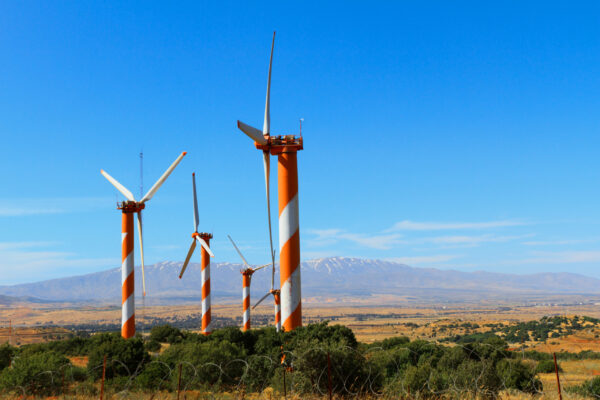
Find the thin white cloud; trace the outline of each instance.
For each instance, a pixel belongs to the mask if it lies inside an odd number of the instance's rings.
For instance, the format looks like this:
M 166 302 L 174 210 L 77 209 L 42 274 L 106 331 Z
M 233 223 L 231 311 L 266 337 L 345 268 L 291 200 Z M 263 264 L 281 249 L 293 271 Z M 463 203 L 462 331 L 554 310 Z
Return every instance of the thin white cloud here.
M 470 236 L 445 236 L 425 238 L 418 239 L 420 242 L 438 244 L 448 246 L 463 246 L 470 247 L 479 245 L 485 243 L 499 243 L 517 240 L 534 236 L 531 234 L 525 235 L 503 236 L 498 236 L 491 234 L 484 234 L 486 235 Z
M 524 258 L 510 259 L 505 259 L 494 261 L 485 261 L 474 263 L 467 263 L 461 264 L 461 268 L 473 269 L 507 267 L 513 267 L 519 265 L 535 265 L 539 264 L 554 265 L 583 264 L 596 263 L 600 263 L 600 251 L 594 250 L 587 250 L 583 251 L 569 251 L 547 252 L 530 252 L 528 256 Z
M 309 230 L 306 232 L 317 236 L 308 240 L 307 243 L 310 247 L 321 247 L 332 246 L 342 241 L 348 241 L 368 248 L 380 250 L 388 250 L 400 245 L 430 244 L 437 245 L 441 248 L 466 247 L 472 247 L 480 245 L 484 243 L 499 243 L 533 237 L 533 234 L 507 236 L 500 236 L 492 234 L 474 235 L 452 235 L 446 236 L 424 237 L 409 239 L 398 233 L 384 231 L 383 233 L 369 234 L 359 234 L 346 231 L 342 229 L 333 228 L 320 230 L 316 229 Z
M 432 264 L 438 263 L 442 263 L 461 257 L 460 255 L 444 254 L 439 255 L 417 256 L 406 257 L 387 258 L 387 260 L 401 263 L 409 265 Z
M 30 199 L 0 199 L 0 217 L 17 217 L 37 215 L 60 214 L 87 211 L 91 209 L 96 209 L 113 205 L 114 201 L 109 198 L 87 197 L 80 197 L 78 198 L 42 198 Z
M 332 229 L 316 230 L 308 230 L 309 233 L 317 236 L 309 240 L 308 244 L 313 247 L 321 247 L 335 244 L 341 241 L 349 241 L 368 248 L 382 250 L 387 250 L 401 243 L 402 235 L 394 233 L 392 234 L 376 234 L 372 235 L 351 233 L 340 229 Z
M 600 251 L 574 251 L 552 252 L 535 252 L 533 257 L 517 261 L 514 263 L 525 264 L 564 264 L 587 263 L 593 263 L 600 262 Z
M 527 225 L 523 222 L 510 220 L 506 220 L 482 222 L 418 222 L 406 220 L 395 223 L 391 228 L 386 231 L 401 231 L 405 230 L 414 231 L 454 230 L 471 230 L 497 228 L 519 226 Z
M 13 250 L 20 249 L 38 247 L 43 247 L 56 244 L 56 242 L 29 241 L 23 242 L 0 242 L 0 252 L 3 251 Z
M 44 250 L 43 247 L 53 244 L 49 242 L 1 242 L 0 247 L 0 273 L 2 277 L 2 283 L 20 283 L 37 281 L 70 274 L 84 274 L 95 268 L 105 268 L 118 266 L 120 262 L 118 258 L 82 258 L 75 254 L 67 252 Z
M 587 243 L 591 243 L 600 241 L 600 238 L 591 238 L 589 239 L 583 239 L 561 240 L 539 241 L 529 241 L 521 243 L 527 246 L 546 246 L 565 245 L 580 244 Z

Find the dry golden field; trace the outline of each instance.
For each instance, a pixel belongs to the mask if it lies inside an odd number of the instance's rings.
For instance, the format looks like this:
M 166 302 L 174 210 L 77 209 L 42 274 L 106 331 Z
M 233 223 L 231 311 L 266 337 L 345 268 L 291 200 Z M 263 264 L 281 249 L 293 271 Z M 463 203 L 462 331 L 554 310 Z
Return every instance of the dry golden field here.
M 556 305 L 462 304 L 416 306 L 412 305 L 376 306 L 339 303 L 323 305 L 308 301 L 303 308 L 304 324 L 326 320 L 347 326 L 353 330 L 358 340 L 367 343 L 395 336 L 402 335 L 415 339 L 438 339 L 451 335 L 479 332 L 485 332 L 485 324 L 496 323 L 507 325 L 522 321 L 536 320 L 544 316 L 583 315 L 600 318 L 600 306 L 590 304 L 561 306 Z M 29 343 L 54 339 L 68 332 L 60 326 L 75 326 L 85 324 L 95 325 L 101 328 L 108 325 L 120 326 L 121 308 L 114 306 L 90 307 L 79 307 L 67 304 L 55 305 L 40 305 L 24 304 L 15 306 L 0 306 L 0 342 L 8 341 L 9 319 L 13 326 L 11 343 Z M 199 315 L 199 307 L 194 305 L 160 306 L 142 307 L 139 303 L 136 312 L 137 323 L 157 319 L 169 323 L 176 323 L 192 315 Z M 590 333 L 586 335 L 566 338 L 550 339 L 545 343 L 525 343 L 539 351 L 588 350 L 600 351 L 600 344 Z M 214 304 L 212 317 L 240 318 L 240 305 L 224 305 Z M 266 305 L 257 308 L 252 314 L 256 319 L 253 326 L 261 326 L 257 321 L 262 321 L 263 327 L 272 320 L 272 306 Z M 481 328 L 468 330 L 460 327 L 448 328 L 458 322 L 469 322 L 479 324 Z

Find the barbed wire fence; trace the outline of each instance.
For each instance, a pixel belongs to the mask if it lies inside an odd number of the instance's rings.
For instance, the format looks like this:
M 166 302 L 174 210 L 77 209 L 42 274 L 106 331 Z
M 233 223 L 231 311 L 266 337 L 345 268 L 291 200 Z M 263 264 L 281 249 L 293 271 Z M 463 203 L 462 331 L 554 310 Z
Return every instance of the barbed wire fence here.
M 101 361 L 83 368 L 67 362 L 52 370 L 41 371 L 34 375 L 31 381 L 4 391 L 4 396 L 22 399 L 51 394 L 63 398 L 95 398 L 106 399 L 145 398 L 215 399 L 232 398 L 281 398 L 408 399 L 434 399 L 457 398 L 488 399 L 494 398 L 521 399 L 537 396 L 546 399 L 579 399 L 585 396 L 565 389 L 581 384 L 586 374 L 588 379 L 600 374 L 600 360 L 592 359 L 573 360 L 580 364 L 581 374 L 568 373 L 559 367 L 572 361 L 562 359 L 559 352 L 555 371 L 528 375 L 517 372 L 523 365 L 509 360 L 521 361 L 534 370 L 535 361 L 512 350 L 507 363 L 498 355 L 508 351 L 503 347 L 480 343 L 476 346 L 458 344 L 452 346 L 454 353 L 434 354 L 435 348 L 419 351 L 406 347 L 388 349 L 381 347 L 356 348 L 349 346 L 310 346 L 302 351 L 283 350 L 277 355 L 256 354 L 243 358 L 223 359 L 200 363 L 185 361 L 169 363 L 156 358 L 133 366 L 122 360 L 106 357 Z M 20 358 L 15 356 L 9 368 L 19 369 Z M 150 388 L 141 388 L 140 384 L 149 384 Z M 90 379 L 98 375 L 101 379 Z

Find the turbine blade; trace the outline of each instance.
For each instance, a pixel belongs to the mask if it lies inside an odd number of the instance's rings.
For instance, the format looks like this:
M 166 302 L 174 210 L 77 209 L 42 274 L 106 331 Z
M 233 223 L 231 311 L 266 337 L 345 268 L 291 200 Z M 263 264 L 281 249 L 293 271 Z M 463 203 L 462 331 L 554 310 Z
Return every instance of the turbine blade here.
M 179 275 L 180 280 L 181 279 L 186 269 L 194 251 L 196 246 L 196 242 L 194 239 L 193 241 L 188 252 L 181 271 Z
M 254 309 L 265 299 L 272 293 L 269 292 L 261 298 L 252 308 L 253 309 Z
M 262 145 L 264 145 L 268 143 L 268 142 L 264 137 L 261 131 L 238 120 L 237 124 L 239 129 L 256 142 Z
M 259 267 L 253 268 L 254 273 L 255 272 L 266 267 L 270 266 L 272 264 L 270 263 L 263 265 Z
M 173 163 L 157 181 L 140 201 L 142 203 L 144 203 L 152 198 L 156 191 L 161 187 L 164 182 L 187 153 L 188 152 L 182 152 Z
M 271 214 L 270 207 L 270 155 L 268 151 L 263 151 L 263 160 L 265 177 L 266 193 L 267 202 L 268 220 L 269 233 L 270 247 L 270 252 L 272 257 L 273 269 L 271 283 L 271 290 L 275 289 L 274 288 L 275 271 L 274 268 L 274 254 L 272 234 Z
M 199 215 L 198 211 L 197 194 L 196 190 L 195 173 L 192 174 L 193 178 L 193 189 L 194 209 L 194 225 L 195 230 L 193 231 L 197 232 L 199 224 Z
M 141 261 L 142 277 L 143 295 L 145 298 L 146 292 L 145 276 L 144 253 L 143 247 L 142 220 L 142 214 L 140 209 L 137 214 L 137 223 L 139 239 L 140 247 Z
M 239 255 L 242 259 L 244 263 L 248 268 L 249 266 L 249 265 L 239 249 L 236 245 L 234 241 L 233 240 L 230 235 L 227 235 L 229 239 L 233 245 L 235 249 Z
M 214 257 L 214 253 L 211 250 L 207 242 L 203 239 L 198 236 L 196 236 L 196 239 L 200 244 L 207 252 L 210 256 L 210 257 Z
M 269 66 L 268 76 L 268 80 L 266 98 L 265 111 L 263 129 L 263 135 L 270 135 L 270 95 L 271 75 L 273 55 L 275 35 L 274 31 L 273 35 L 271 51 Z
M 121 193 L 128 199 L 126 200 L 135 201 L 133 194 L 126 188 L 115 179 L 111 176 L 105 171 L 101 169 L 101 174 Z

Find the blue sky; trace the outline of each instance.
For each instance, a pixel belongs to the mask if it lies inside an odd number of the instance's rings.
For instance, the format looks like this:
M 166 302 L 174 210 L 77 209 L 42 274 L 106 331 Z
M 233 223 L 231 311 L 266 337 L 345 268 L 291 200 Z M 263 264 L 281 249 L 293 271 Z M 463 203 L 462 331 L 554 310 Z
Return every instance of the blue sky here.
M 237 119 L 261 128 L 271 34 L 278 31 L 273 66 L 271 127 L 274 134 L 298 133 L 298 118 L 304 118 L 305 149 L 299 154 L 302 255 L 305 259 L 332 255 L 395 259 L 414 266 L 523 273 L 564 270 L 600 277 L 600 164 L 599 157 L 600 29 L 596 20 L 600 7 L 596 2 L 423 3 L 381 2 L 274 2 L 257 5 L 246 2 L 180 2 L 176 5 L 156 2 L 7 2 L 0 3 L 0 165 L 4 178 L 0 194 L 0 285 L 106 270 L 120 264 L 120 214 L 115 208 L 117 193 L 98 172 L 102 167 L 137 195 L 139 191 L 139 151 L 144 151 L 144 182 L 147 190 L 182 150 L 190 152 L 149 204 L 145 216 L 146 262 L 184 259 L 192 231 L 191 172 L 198 173 L 201 229 L 214 232 L 215 261 L 238 261 L 225 236 L 231 234 L 253 264 L 268 260 L 266 217 L 261 155 L 235 126 Z

